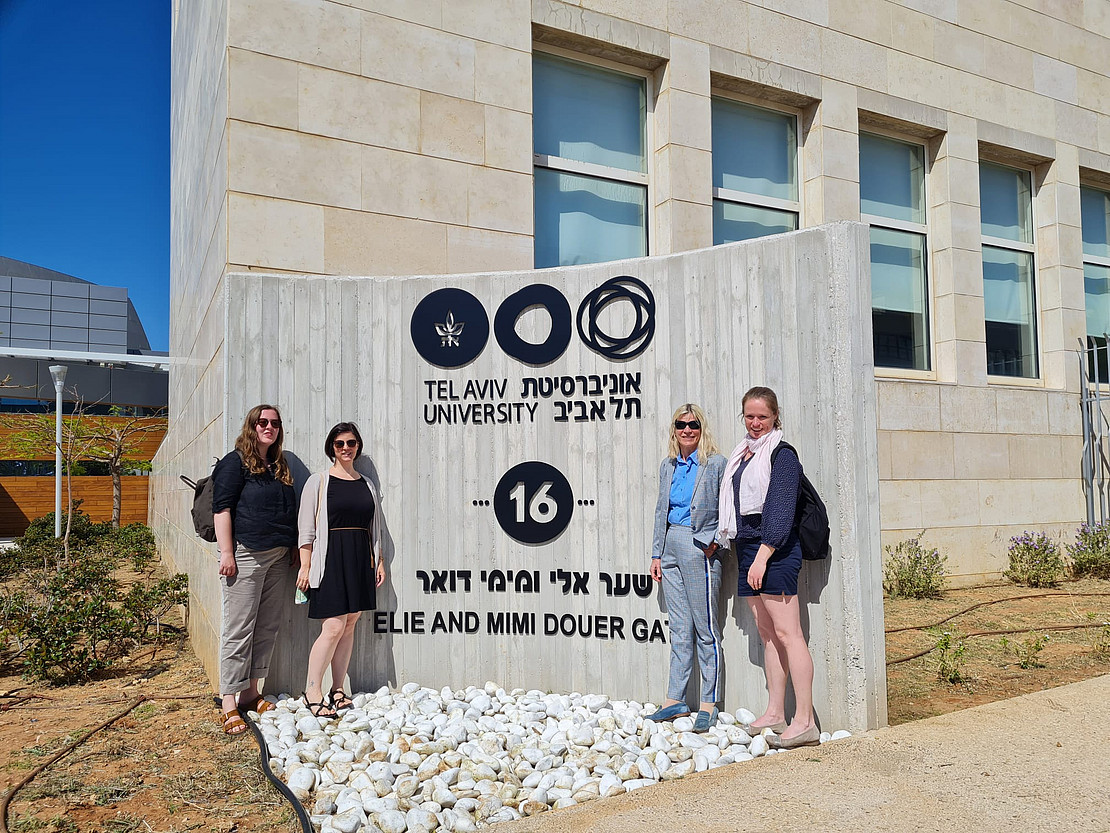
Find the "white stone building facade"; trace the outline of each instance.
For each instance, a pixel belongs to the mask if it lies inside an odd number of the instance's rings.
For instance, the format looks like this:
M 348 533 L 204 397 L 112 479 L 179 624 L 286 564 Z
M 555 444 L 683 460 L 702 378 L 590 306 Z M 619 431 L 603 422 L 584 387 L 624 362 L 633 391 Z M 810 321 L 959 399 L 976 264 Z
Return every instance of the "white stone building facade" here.
M 171 354 L 186 358 L 170 381 L 171 428 L 155 466 L 169 473 L 186 452 L 223 453 L 229 429 L 224 423 L 225 274 L 254 271 L 317 275 L 447 275 L 678 253 L 762 233 L 848 220 L 870 223 L 877 404 L 874 418 L 846 429 L 877 433 L 880 534 L 885 545 L 918 534 L 947 553 L 955 582 L 997 576 L 1010 538 L 1024 529 L 1042 529 L 1066 541 L 1083 518 L 1079 344 L 1110 329 L 1110 247 L 1110 5 L 1103 0 L 351 0 L 177 0 L 173 36 L 173 213 Z M 180 512 L 168 510 L 153 520 L 164 542 L 184 534 Z M 171 480 L 155 478 L 156 495 Z

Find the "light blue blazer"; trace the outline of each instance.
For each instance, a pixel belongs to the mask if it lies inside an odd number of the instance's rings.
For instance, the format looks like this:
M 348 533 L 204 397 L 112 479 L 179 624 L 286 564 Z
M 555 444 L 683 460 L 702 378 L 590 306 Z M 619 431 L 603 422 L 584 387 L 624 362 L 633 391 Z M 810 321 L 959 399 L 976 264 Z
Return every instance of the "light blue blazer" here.
M 691 503 L 691 518 L 694 543 L 703 548 L 707 547 L 717 538 L 719 493 L 724 472 L 727 465 L 727 458 L 720 454 L 712 454 L 704 461 L 699 453 L 698 472 Z M 671 483 L 676 464 L 675 458 L 667 457 L 660 464 L 659 491 L 655 513 L 652 550 L 652 557 L 662 557 L 666 532 Z

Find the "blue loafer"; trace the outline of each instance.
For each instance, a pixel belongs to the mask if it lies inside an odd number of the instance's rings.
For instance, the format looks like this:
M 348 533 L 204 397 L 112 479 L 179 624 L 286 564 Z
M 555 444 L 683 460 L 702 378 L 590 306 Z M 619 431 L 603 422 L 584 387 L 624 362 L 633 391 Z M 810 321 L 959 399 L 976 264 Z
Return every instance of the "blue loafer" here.
M 715 706 L 711 712 L 699 711 L 695 720 L 693 730 L 696 733 L 703 733 L 709 730 L 712 726 L 716 724 L 718 716 L 718 710 Z
M 676 703 L 660 709 L 645 718 L 654 722 L 662 722 L 671 721 L 679 717 L 688 716 L 691 710 L 683 703 Z

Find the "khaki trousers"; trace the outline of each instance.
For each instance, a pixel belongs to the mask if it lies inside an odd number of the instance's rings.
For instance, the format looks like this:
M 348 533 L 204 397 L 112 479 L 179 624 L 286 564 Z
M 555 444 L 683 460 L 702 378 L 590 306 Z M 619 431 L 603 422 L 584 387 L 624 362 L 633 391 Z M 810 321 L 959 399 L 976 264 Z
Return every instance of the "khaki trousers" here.
M 283 610 L 280 592 L 284 589 L 288 572 L 290 548 L 282 547 L 253 552 L 237 544 L 235 556 L 238 574 L 231 577 L 221 576 L 222 604 L 220 669 L 220 696 L 237 694 L 248 688 L 251 680 L 266 678 Z

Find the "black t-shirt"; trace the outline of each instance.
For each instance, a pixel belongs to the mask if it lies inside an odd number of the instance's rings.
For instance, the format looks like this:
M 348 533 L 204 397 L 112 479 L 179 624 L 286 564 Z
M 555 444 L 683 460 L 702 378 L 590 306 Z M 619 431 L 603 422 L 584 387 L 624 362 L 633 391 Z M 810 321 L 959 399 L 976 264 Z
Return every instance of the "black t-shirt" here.
M 280 482 L 269 472 L 257 475 L 249 472 L 236 451 L 232 451 L 217 463 L 213 473 L 213 512 L 217 513 L 226 509 L 231 509 L 234 539 L 249 550 L 258 551 L 279 547 L 295 547 L 297 540 L 296 496 L 293 487 Z

